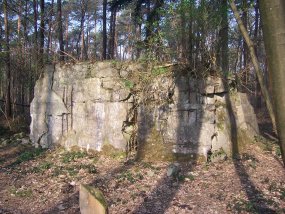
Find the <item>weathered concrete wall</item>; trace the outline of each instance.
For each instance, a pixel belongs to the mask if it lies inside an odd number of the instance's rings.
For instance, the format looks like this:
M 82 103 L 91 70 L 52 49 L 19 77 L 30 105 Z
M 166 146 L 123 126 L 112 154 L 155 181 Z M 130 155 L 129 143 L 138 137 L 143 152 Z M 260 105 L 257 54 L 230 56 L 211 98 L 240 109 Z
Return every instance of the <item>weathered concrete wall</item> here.
M 226 152 L 230 153 L 232 149 L 233 134 L 237 136 L 240 129 L 255 133 L 258 129 L 253 110 L 244 94 L 236 93 L 230 98 L 228 91 L 224 87 L 222 80 L 216 77 L 208 77 L 201 80 L 195 79 L 187 72 L 180 72 L 179 68 L 169 71 L 164 68 L 155 72 L 146 72 L 146 68 L 142 65 L 134 64 L 123 64 L 107 62 L 85 63 L 73 65 L 55 66 L 47 67 L 46 71 L 42 78 L 38 80 L 35 89 L 35 97 L 31 105 L 31 115 L 32 119 L 30 136 L 33 142 L 47 148 L 55 143 L 60 143 L 68 147 L 76 146 L 100 151 L 105 144 L 121 150 L 125 150 L 130 139 L 138 146 L 138 156 L 142 158 L 170 159 L 181 156 L 193 157 L 223 148 Z M 237 133 L 233 133 L 233 123 Z
M 122 133 L 122 124 L 126 119 L 128 113 L 128 109 L 133 105 L 131 99 L 124 100 L 129 97 L 130 91 L 124 85 L 120 79 L 118 71 L 112 68 L 111 63 L 99 63 L 95 64 L 79 64 L 72 66 L 71 65 L 51 67 L 47 68 L 43 78 L 37 81 L 35 89 L 35 97 L 31 105 L 31 115 L 32 119 L 30 136 L 33 142 L 41 144 L 42 147 L 47 147 L 54 143 L 60 142 L 68 147 L 76 146 L 98 150 L 101 150 L 103 144 L 108 143 L 119 149 L 125 149 L 126 143 Z

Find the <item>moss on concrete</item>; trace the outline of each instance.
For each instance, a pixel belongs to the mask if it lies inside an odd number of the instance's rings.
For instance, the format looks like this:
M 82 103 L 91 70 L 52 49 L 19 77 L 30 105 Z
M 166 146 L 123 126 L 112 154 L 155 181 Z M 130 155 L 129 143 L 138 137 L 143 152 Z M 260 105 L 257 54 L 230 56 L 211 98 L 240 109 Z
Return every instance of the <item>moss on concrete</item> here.
M 250 143 L 251 145 L 254 141 L 254 139 L 253 139 L 248 135 L 246 130 L 242 129 L 238 129 L 237 134 L 237 138 L 239 153 L 245 151 L 245 150 Z
M 122 159 L 126 157 L 126 152 L 115 148 L 111 145 L 108 143 L 104 143 L 104 144 L 100 153 L 101 154 L 102 154 L 115 159 Z
M 81 187 L 85 188 L 87 191 L 88 192 L 97 200 L 98 200 L 103 207 L 107 210 L 108 208 L 107 201 L 106 201 L 104 196 L 102 192 L 97 188 L 93 187 L 90 186 L 85 184 L 81 184 Z
M 171 145 L 164 143 L 161 134 L 157 131 L 155 127 L 150 131 L 150 132 L 145 141 L 140 143 L 138 150 L 138 159 L 141 160 L 156 161 L 160 160 L 169 161 L 173 160 L 174 157 L 172 152 L 171 151 Z
M 193 154 L 173 153 L 173 149 L 174 143 L 165 143 L 161 134 L 155 127 L 150 131 L 149 135 L 145 141 L 146 142 L 141 142 L 138 149 L 138 160 L 147 160 L 148 162 L 163 161 L 170 161 L 168 162 L 179 161 L 181 162 L 193 160 L 195 161 L 202 162 L 204 161 L 204 156 L 202 156 L 195 154 Z
M 217 116 L 216 124 L 217 128 L 222 131 L 223 130 L 225 129 L 225 117 L 226 119 L 225 111 L 223 108 L 222 110 L 218 110 L 217 113 L 216 118 Z

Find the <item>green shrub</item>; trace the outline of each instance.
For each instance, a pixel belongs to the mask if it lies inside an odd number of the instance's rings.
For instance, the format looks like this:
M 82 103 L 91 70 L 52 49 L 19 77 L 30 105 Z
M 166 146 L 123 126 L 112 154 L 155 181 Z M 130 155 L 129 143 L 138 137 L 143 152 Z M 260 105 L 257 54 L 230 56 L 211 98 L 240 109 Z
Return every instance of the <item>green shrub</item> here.
M 26 151 L 20 154 L 16 161 L 10 165 L 12 166 L 34 159 L 39 156 L 45 151 L 47 150 L 40 148 L 36 148 L 29 151 Z
M 14 187 L 11 187 L 10 191 L 11 193 L 12 194 L 19 197 L 31 197 L 32 195 L 32 190 L 28 188 L 27 189 L 25 188 L 20 188 L 18 189 Z
M 132 89 L 134 87 L 134 83 L 132 81 L 128 80 L 124 80 L 124 83 L 125 87 L 130 88 L 128 89 Z
M 76 151 L 70 151 L 72 152 L 67 152 L 63 155 L 62 160 L 63 163 L 68 163 L 80 158 L 82 158 L 88 155 L 87 154 L 86 152 Z

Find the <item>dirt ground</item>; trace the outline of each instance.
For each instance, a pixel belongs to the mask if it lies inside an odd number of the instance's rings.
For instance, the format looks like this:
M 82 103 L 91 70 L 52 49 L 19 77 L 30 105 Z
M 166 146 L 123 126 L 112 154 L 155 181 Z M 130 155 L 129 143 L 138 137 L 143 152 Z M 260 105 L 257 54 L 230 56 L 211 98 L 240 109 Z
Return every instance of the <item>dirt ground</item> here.
M 35 149 L 27 141 L 24 134 L 9 135 L 1 135 L 0 154 L 0 213 L 8 213 L 15 214 L 20 213 L 31 214 L 44 213 L 48 214 L 63 213 L 79 213 L 79 183 L 90 184 L 102 190 L 106 198 L 110 214 L 141 213 L 167 213 L 172 214 L 177 213 L 181 214 L 188 213 L 285 213 L 285 172 L 279 155 L 280 151 L 274 142 L 258 137 L 255 142 L 249 144 L 248 149 L 236 159 L 213 163 L 201 163 L 187 162 L 174 165 L 166 162 L 151 163 L 128 160 L 118 154 L 110 157 L 78 151 L 68 152 L 61 148 L 50 150 Z M 177 173 L 169 174 L 171 168 L 176 167 Z

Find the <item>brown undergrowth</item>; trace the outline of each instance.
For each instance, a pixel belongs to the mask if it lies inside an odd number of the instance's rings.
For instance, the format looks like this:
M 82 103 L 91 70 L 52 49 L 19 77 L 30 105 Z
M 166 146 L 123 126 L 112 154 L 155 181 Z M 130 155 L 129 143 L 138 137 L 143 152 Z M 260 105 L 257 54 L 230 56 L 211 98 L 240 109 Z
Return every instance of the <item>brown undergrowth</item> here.
M 36 149 L 20 140 L 15 140 L 15 135 L 9 137 L 1 138 L 0 157 L 0 213 L 79 213 L 78 192 L 80 183 L 92 184 L 102 190 L 108 202 L 110 213 L 118 214 L 133 213 L 272 213 L 285 213 L 285 172 L 280 161 L 278 150 L 274 142 L 267 141 L 262 138 L 256 138 L 256 142 L 248 146 L 247 150 L 234 161 L 230 160 L 216 163 L 198 164 L 188 162 L 177 164 L 179 172 L 167 177 L 169 170 L 169 163 L 163 162 L 152 163 L 144 162 L 127 161 L 120 156 L 108 157 L 101 155 L 77 151 L 68 152 L 59 147 L 52 150 L 44 150 Z

